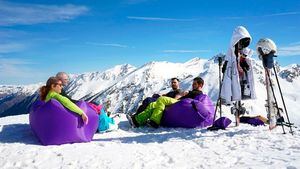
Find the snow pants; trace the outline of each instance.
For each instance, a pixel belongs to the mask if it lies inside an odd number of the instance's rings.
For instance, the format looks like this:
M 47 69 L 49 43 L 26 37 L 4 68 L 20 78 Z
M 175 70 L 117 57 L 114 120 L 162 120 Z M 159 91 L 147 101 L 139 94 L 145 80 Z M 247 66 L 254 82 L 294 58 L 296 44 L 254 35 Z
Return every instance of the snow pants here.
M 145 110 L 134 117 L 140 126 L 145 125 L 147 120 L 149 119 L 156 123 L 156 124 L 160 125 L 161 119 L 166 106 L 176 103 L 178 100 L 176 99 L 164 96 L 160 96 L 156 101 L 149 104 Z

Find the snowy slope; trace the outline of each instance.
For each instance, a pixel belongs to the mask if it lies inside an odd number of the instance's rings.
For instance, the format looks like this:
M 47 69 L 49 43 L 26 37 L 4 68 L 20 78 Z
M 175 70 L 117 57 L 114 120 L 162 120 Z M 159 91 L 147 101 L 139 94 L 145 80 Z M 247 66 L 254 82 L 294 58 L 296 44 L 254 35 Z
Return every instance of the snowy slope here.
M 45 169 L 60 168 L 68 169 L 81 168 L 102 168 L 100 169 L 110 168 L 117 169 L 121 168 L 128 169 L 136 168 L 140 169 L 147 168 L 173 168 L 177 169 L 188 168 L 256 168 L 254 169 L 276 168 L 280 169 L 285 168 L 293 169 L 300 168 L 300 133 L 298 128 L 295 135 L 288 134 L 282 135 L 280 127 L 268 132 L 268 126 L 254 127 L 244 124 L 238 127 L 231 127 L 226 130 L 210 132 L 204 129 L 181 129 L 165 128 L 155 129 L 144 127 L 146 128 L 131 129 L 124 116 L 121 116 L 119 125 L 120 129 L 109 133 L 95 134 L 93 141 L 89 143 L 68 144 L 59 146 L 41 146 L 30 130 L 28 122 L 28 115 L 15 116 L 0 118 L 0 164 L 2 169 L 13 168 L 41 168 Z
M 113 85 L 117 81 L 128 74 L 129 73 L 136 69 L 136 68 L 128 64 L 123 64 L 125 65 L 118 65 L 114 67 L 103 72 L 97 72 L 85 73 L 72 77 L 70 82 L 66 89 L 69 94 L 75 99 L 80 99 L 85 96 L 88 95 L 92 95 L 106 90 L 109 86 Z

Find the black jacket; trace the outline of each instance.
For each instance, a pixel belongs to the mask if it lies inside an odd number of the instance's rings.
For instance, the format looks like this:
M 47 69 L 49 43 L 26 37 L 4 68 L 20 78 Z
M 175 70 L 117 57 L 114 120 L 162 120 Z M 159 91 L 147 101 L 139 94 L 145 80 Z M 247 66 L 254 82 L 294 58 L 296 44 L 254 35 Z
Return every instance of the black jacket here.
M 191 91 L 189 91 L 189 93 L 185 96 L 181 97 L 180 100 L 187 98 L 192 98 L 193 99 L 197 96 L 201 94 L 203 94 L 203 92 L 195 89 Z
M 177 97 L 175 96 L 179 94 L 180 94 L 181 90 L 180 89 L 176 89 L 176 90 L 171 91 L 164 95 L 165 96 L 173 98 Z

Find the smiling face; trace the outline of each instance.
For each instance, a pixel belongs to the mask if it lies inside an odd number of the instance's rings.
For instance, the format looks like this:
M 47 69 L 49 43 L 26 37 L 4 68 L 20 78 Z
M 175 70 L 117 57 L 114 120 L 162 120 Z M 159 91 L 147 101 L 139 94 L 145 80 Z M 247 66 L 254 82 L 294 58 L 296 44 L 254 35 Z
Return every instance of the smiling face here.
M 56 83 L 51 85 L 51 90 L 55 91 L 57 93 L 61 93 L 62 87 L 63 85 L 61 80 L 60 80 Z

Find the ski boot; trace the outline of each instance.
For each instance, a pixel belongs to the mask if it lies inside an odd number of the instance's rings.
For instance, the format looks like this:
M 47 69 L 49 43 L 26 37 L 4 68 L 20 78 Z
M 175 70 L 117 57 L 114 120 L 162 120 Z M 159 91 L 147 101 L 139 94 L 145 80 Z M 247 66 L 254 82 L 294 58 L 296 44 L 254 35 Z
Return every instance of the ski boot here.
M 241 116 L 247 113 L 246 108 L 242 106 L 244 105 L 242 104 L 237 102 L 233 104 L 233 107 L 231 107 L 231 115 L 232 113 L 235 117 L 236 122 L 236 126 L 239 126 L 240 122 L 240 116 Z
M 126 117 L 128 120 L 128 121 L 132 128 L 136 128 L 140 126 L 139 125 L 136 120 L 134 115 L 131 115 L 127 114 Z

